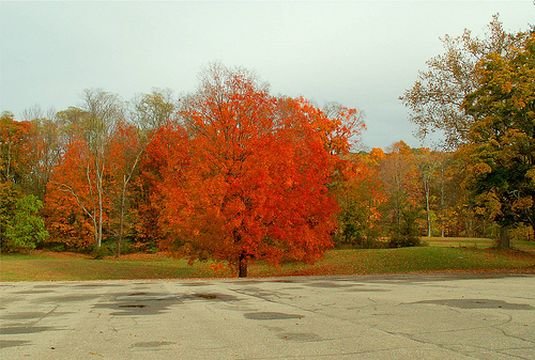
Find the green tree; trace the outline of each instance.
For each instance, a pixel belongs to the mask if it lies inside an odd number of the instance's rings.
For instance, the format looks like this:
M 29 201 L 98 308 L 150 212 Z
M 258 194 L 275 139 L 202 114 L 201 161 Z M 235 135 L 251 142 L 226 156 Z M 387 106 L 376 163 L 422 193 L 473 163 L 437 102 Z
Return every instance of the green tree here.
M 477 114 L 463 111 L 462 105 L 465 97 L 477 89 L 481 85 L 480 80 L 475 74 L 475 67 L 478 61 L 491 53 L 499 54 L 507 58 L 513 45 L 521 43 L 525 37 L 525 33 L 511 34 L 504 31 L 502 24 L 495 14 L 488 26 L 488 31 L 483 38 L 476 37 L 466 28 L 461 36 L 451 36 L 447 35 L 441 39 L 444 49 L 443 53 L 429 59 L 426 63 L 427 67 L 424 71 L 419 71 L 417 79 L 411 88 L 406 90 L 400 98 L 403 104 L 410 109 L 410 120 L 418 126 L 418 134 L 423 140 L 428 134 L 438 131 L 443 133 L 446 147 L 455 148 L 462 144 L 467 142 L 469 129 L 477 118 Z
M 0 182 L 0 250 L 5 248 L 7 239 L 6 235 L 7 227 L 13 218 L 16 204 L 19 197 L 19 193 L 12 182 Z
M 6 234 L 6 248 L 11 251 L 30 250 L 35 248 L 37 244 L 48 238 L 48 233 L 45 227 L 43 219 L 39 215 L 39 211 L 43 208 L 43 204 L 35 195 L 29 195 L 19 199 L 16 204 L 14 215 L 7 225 Z
M 510 247 L 508 232 L 510 228 L 521 223 L 526 223 L 535 229 L 535 80 L 535 34 L 533 33 L 519 46 L 511 46 L 508 52 L 513 55 L 507 57 L 497 52 L 491 53 L 477 64 L 476 73 L 480 86 L 465 98 L 464 107 L 467 113 L 477 119 L 469 132 L 467 150 L 472 155 L 472 176 L 468 179 L 470 187 L 481 213 L 486 215 L 500 226 L 499 247 Z

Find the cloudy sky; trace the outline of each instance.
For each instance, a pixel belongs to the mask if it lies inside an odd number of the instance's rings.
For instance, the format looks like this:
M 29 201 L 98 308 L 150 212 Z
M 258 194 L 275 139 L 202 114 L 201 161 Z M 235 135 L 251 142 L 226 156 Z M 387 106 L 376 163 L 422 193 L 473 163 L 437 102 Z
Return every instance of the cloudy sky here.
M 100 88 L 117 93 L 126 99 L 154 88 L 168 88 L 179 94 L 191 92 L 197 87 L 198 72 L 214 60 L 230 66 L 238 65 L 252 70 L 263 80 L 270 84 L 272 93 L 307 97 L 319 105 L 332 101 L 363 110 L 368 128 L 363 138 L 364 145 L 384 147 L 402 138 L 414 147 L 420 143 L 412 134 L 415 128 L 409 123 L 407 111 L 398 100 L 399 95 L 415 81 L 418 69 L 424 69 L 425 60 L 441 52 L 439 37 L 447 34 L 458 35 L 466 27 L 481 35 L 493 14 L 498 13 L 507 31 L 525 30 L 535 17 L 535 6 L 532 0 L 518 1 L 340 1 L 280 2 L 248 1 L 186 2 L 10 2 L 0 0 L 0 111 L 10 110 L 19 118 L 25 109 L 37 105 L 44 109 L 53 108 L 57 110 L 80 103 L 80 95 L 85 88 Z

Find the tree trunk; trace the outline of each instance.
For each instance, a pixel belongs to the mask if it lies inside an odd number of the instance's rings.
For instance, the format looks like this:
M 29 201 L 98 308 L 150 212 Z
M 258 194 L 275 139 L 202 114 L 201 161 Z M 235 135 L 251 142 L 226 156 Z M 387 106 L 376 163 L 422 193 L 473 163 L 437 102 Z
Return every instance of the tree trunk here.
M 121 252 L 121 246 L 123 238 L 124 232 L 124 216 L 125 208 L 126 186 L 127 186 L 126 175 L 123 180 L 123 185 L 121 195 L 120 216 L 120 222 L 119 235 L 117 241 L 117 251 L 116 256 L 120 258 Z
M 431 219 L 430 212 L 430 205 L 429 196 L 430 198 L 429 189 L 429 184 L 427 184 L 426 187 L 425 192 L 426 208 L 427 228 L 427 236 L 429 239 L 432 235 Z
M 247 277 L 247 259 L 244 253 L 243 252 L 239 254 L 238 271 L 238 277 L 241 278 Z
M 507 226 L 500 226 L 498 236 L 497 243 L 497 247 L 500 249 L 510 249 L 510 244 L 509 227 Z
M 98 204 L 99 208 L 98 227 L 98 239 L 97 244 L 98 248 L 100 248 L 102 244 L 102 240 L 103 236 L 102 237 L 103 231 L 103 206 L 102 191 L 100 187 L 98 190 Z
M 104 167 L 99 163 L 98 159 L 95 159 L 96 177 L 96 186 L 98 205 L 98 214 L 97 243 L 97 247 L 100 248 L 102 244 L 103 234 L 103 210 L 104 212 L 103 205 L 103 185 Z
M 444 196 L 445 198 L 444 189 L 444 164 L 442 161 L 441 166 L 441 175 L 440 196 L 440 201 L 441 221 L 441 237 L 444 238 L 445 236 L 444 213 L 445 201 Z
M 117 250 L 116 257 L 120 257 L 121 253 L 121 246 L 123 237 L 124 227 L 124 202 L 122 199 L 121 203 L 120 220 L 120 222 L 119 233 L 117 241 Z
M 7 181 L 8 181 L 12 180 L 10 178 L 11 158 L 11 141 L 8 140 L 7 158 L 6 173 L 6 177 Z
M 431 177 L 429 173 L 430 169 L 423 169 L 422 172 L 422 180 L 424 191 L 426 211 L 427 231 L 427 236 L 429 239 L 432 235 L 431 219 L 430 210 L 430 185 Z
M 97 232 L 98 227 L 97 222 L 95 217 L 92 218 L 92 219 L 94 230 L 94 235 L 95 245 L 98 245 L 98 230 Z
M 137 155 L 132 166 L 129 170 L 129 174 L 123 174 L 123 183 L 121 193 L 120 218 L 120 227 L 118 240 L 117 245 L 117 257 L 121 256 L 121 247 L 124 235 L 124 222 L 126 203 L 126 193 L 129 182 L 131 179 L 142 155 L 144 151 L 143 147 L 137 154 Z

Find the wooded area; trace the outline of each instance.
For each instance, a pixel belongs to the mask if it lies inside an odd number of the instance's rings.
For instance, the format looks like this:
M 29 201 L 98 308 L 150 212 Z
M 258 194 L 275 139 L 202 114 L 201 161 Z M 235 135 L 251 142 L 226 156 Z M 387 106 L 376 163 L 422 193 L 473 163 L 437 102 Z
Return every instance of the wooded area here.
M 97 256 L 136 251 L 170 250 L 191 260 L 215 259 L 229 262 L 241 276 L 246 276 L 248 260 L 265 259 L 275 264 L 287 260 L 314 262 L 330 247 L 398 247 L 418 245 L 422 236 L 496 237 L 500 246 L 508 247 L 511 236 L 533 239 L 535 224 L 535 34 L 531 31 L 514 34 L 505 33 L 496 17 L 485 39 L 474 38 L 467 30 L 462 36 L 444 38 L 445 53 L 430 60 L 414 85 L 401 98 L 424 137 L 435 130 L 445 133 L 445 149 L 412 148 L 401 140 L 386 149 L 358 150 L 364 123 L 359 110 L 332 103 L 321 109 L 307 99 L 270 95 L 268 87 L 245 70 L 212 65 L 203 74 L 197 91 L 176 101 L 171 92 L 156 90 L 128 101 L 104 90 L 85 90 L 81 104 L 52 114 L 29 110 L 20 120 L 7 111 L 0 117 L 0 245 L 3 253 L 41 247 L 59 250 L 93 251 Z

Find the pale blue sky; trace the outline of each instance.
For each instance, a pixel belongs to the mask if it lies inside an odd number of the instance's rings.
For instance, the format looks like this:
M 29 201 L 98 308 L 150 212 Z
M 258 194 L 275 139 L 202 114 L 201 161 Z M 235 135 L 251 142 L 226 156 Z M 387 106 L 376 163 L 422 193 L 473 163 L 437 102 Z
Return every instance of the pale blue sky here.
M 263 80 L 271 84 L 272 94 L 302 95 L 321 105 L 331 100 L 364 110 L 368 129 L 363 138 L 364 145 L 385 147 L 402 138 L 413 146 L 420 144 L 412 135 L 414 128 L 407 120 L 407 111 L 398 100 L 399 95 L 415 81 L 418 69 L 423 69 L 426 59 L 441 52 L 440 36 L 460 34 L 465 27 L 482 34 L 493 14 L 498 12 L 507 31 L 525 30 L 535 17 L 535 7 L 532 1 L 357 1 L 273 2 L 248 1 L 240 2 L 8 2 L 0 0 L 0 111 L 10 110 L 19 118 L 25 109 L 37 105 L 58 110 L 80 103 L 80 95 L 85 88 L 100 88 L 117 93 L 126 99 L 154 88 L 168 88 L 179 94 L 194 91 L 199 71 L 210 62 L 218 61 L 230 66 L 238 65 L 252 70 Z

